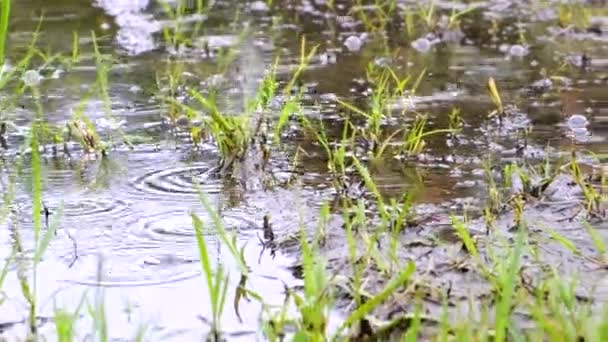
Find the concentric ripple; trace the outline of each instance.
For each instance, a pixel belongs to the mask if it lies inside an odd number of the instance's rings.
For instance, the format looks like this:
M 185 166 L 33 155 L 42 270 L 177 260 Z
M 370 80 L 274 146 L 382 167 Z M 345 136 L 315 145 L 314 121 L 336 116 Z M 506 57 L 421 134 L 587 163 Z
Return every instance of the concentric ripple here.
M 187 210 L 172 210 L 135 218 L 117 221 L 112 228 L 112 236 L 124 243 L 128 243 L 152 245 L 156 244 L 162 246 L 166 249 L 176 249 L 182 251 L 188 248 L 196 255 L 196 235 L 191 216 Z M 238 212 L 232 212 L 221 216 L 222 224 L 225 229 L 233 231 L 240 231 L 249 230 L 255 226 L 254 223 L 246 219 L 246 215 Z M 204 227 L 205 240 L 209 243 L 216 243 L 217 239 L 216 232 L 212 219 L 206 213 L 196 213 L 203 223 Z
M 44 204 L 50 211 L 49 221 L 53 221 L 56 214 L 61 211 L 60 220 L 61 224 L 59 228 L 68 228 L 75 231 L 86 228 L 99 228 L 115 219 L 127 217 L 134 213 L 129 202 L 118 199 L 110 198 L 69 198 L 65 199 L 52 197 L 46 200 Z M 32 202 L 22 204 L 19 215 L 19 222 L 27 229 L 33 227 L 33 213 Z M 45 215 L 41 212 L 40 215 Z
M 78 245 L 77 249 L 62 248 L 62 253 L 59 257 L 63 264 L 70 267 L 70 278 L 64 280 L 71 283 L 87 285 L 114 286 L 137 286 L 156 285 L 174 282 L 197 276 L 200 270 L 198 250 L 195 232 L 189 210 L 175 209 L 149 215 L 134 215 L 115 220 L 106 230 L 104 235 L 92 240 L 77 240 Z M 221 242 L 216 234 L 211 218 L 203 213 L 197 214 L 204 223 L 205 239 L 211 259 L 219 257 Z M 249 230 L 253 228 L 253 222 L 248 221 L 246 213 L 235 211 L 222 215 L 222 221 L 225 228 L 232 231 Z M 240 239 L 247 238 L 246 234 L 239 234 Z M 99 278 L 100 259 L 102 272 Z
M 152 199 L 177 201 L 178 200 L 190 200 L 198 198 L 197 184 L 202 192 L 208 194 L 216 194 L 221 192 L 222 186 L 221 179 L 214 176 L 213 171 L 215 169 L 208 164 L 197 164 L 188 166 L 162 170 L 156 170 L 148 172 L 130 181 L 130 185 L 136 190 L 135 194 L 139 198 L 146 200 Z
M 110 243 L 92 246 L 84 249 L 78 249 L 77 254 L 71 253 L 66 253 L 60 257 L 64 264 L 69 265 L 70 271 L 65 273 L 70 276 L 62 280 L 67 282 L 86 285 L 113 286 L 140 286 L 165 284 L 191 278 L 200 274 L 200 266 L 194 253 L 180 251 L 176 249 L 169 249 L 157 244 L 118 244 L 114 241 Z

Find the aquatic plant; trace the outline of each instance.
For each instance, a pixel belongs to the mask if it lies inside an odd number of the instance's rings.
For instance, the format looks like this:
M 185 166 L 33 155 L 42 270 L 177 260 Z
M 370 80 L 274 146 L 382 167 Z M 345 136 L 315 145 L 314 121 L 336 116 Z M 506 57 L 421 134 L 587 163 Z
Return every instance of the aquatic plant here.
M 454 107 L 450 113 L 449 116 L 449 128 L 452 132 L 452 134 L 456 134 L 462 131 L 464 124 L 459 108 Z
M 215 341 L 219 341 L 221 333 L 220 321 L 224 308 L 229 282 L 229 276 L 222 264 L 218 264 L 214 274 L 211 267 L 211 261 L 204 236 L 203 230 L 204 228 L 203 223 L 197 215 L 192 213 L 192 219 L 196 232 L 197 243 L 199 250 L 199 255 L 202 268 L 205 278 L 211 304 L 212 317 L 209 323 L 211 331 L 209 335 Z
M 109 122 L 119 122 L 113 115 L 112 110 L 112 103 L 110 98 L 109 79 L 108 74 L 111 66 L 112 60 L 111 56 L 104 55 L 100 52 L 95 33 L 91 32 L 97 69 L 97 75 L 96 86 L 99 96 L 101 96 L 103 102 L 105 119 Z M 129 137 L 125 134 L 120 125 L 115 125 L 112 129 L 112 131 L 116 131 L 122 138 L 125 143 L 131 147 L 132 147 Z M 90 135 L 93 137 L 98 134 L 95 131 L 94 125 L 87 123 L 87 128 L 90 132 Z M 102 153 L 106 150 L 102 148 Z
M 301 121 L 304 127 L 315 136 L 316 140 L 320 143 L 324 150 L 328 159 L 327 163 L 327 167 L 331 177 L 333 186 L 338 196 L 342 196 L 347 193 L 349 188 L 348 171 L 350 164 L 347 158 L 348 152 L 354 150 L 354 142 L 357 134 L 357 130 L 352 128 L 348 121 L 344 126 L 342 132 L 342 140 L 337 144 L 331 144 L 321 121 L 320 128 L 314 127 L 310 121 L 305 117 L 301 115 Z

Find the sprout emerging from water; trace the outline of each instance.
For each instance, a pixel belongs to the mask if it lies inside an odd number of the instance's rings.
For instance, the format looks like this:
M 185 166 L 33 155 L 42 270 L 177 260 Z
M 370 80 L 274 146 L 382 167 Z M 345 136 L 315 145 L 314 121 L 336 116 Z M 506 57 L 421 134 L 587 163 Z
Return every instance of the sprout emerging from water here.
M 24 74 L 22 79 L 25 84 L 26 85 L 31 87 L 39 85 L 42 79 L 42 77 L 38 71 L 36 70 L 27 70 Z

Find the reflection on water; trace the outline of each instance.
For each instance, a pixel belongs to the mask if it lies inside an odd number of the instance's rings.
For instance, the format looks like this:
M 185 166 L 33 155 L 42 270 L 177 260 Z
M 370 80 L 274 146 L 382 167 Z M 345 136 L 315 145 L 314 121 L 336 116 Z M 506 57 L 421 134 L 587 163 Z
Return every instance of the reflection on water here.
M 301 145 L 307 152 L 300 161 L 301 185 L 291 188 L 266 190 L 256 170 L 242 170 L 242 179 L 221 178 L 215 173 L 218 159 L 213 147 L 192 153 L 188 133 L 175 131 L 167 122 L 168 112 L 157 92 L 172 92 L 170 74 L 196 90 L 218 85 L 221 106 L 239 113 L 255 94 L 260 78 L 280 53 L 278 76 L 283 83 L 297 67 L 300 54 L 300 38 L 305 35 L 310 45 L 319 44 L 320 58 L 315 58 L 297 86 L 304 90 L 304 114 L 312 120 L 323 121 L 330 136 L 341 136 L 345 113 L 334 99 L 339 97 L 361 104 L 373 87 L 364 80 L 367 64 L 390 65 L 401 75 L 427 73 L 415 96 L 391 102 L 394 118 L 382 124 L 388 135 L 413 123 L 413 115 L 404 108 L 428 113 L 430 128 L 446 128 L 452 107 L 460 107 L 465 122 L 462 136 L 446 142 L 444 137 L 429 137 L 426 150 L 411 160 L 390 158 L 378 162 L 372 170 L 382 194 L 400 199 L 404 192 L 415 192 L 428 221 L 445 223 L 448 210 L 474 210 L 485 188 L 482 161 L 489 154 L 506 161 L 515 157 L 520 139 L 514 132 L 533 126 L 525 154 L 532 159 L 543 159 L 547 142 L 555 149 L 585 143 L 579 147 L 602 153 L 607 152 L 605 123 L 608 111 L 608 45 L 605 16 L 600 23 L 602 34 L 578 34 L 570 36 L 554 32 L 550 15 L 528 17 L 531 11 L 516 2 L 493 3 L 463 20 L 461 27 L 445 36 L 408 37 L 405 27 L 386 28 L 388 36 L 367 31 L 348 3 L 337 1 L 335 12 L 316 0 L 269 9 L 264 2 L 217 1 L 210 12 L 202 15 L 187 7 L 180 21 L 173 20 L 163 5 L 145 0 L 43 1 L 15 1 L 9 60 L 14 61 L 25 49 L 39 19 L 44 18 L 40 41 L 43 49 L 70 54 L 75 31 L 82 53 L 79 65 L 53 76 L 42 71 L 42 103 L 47 121 L 63 125 L 80 106 L 86 92 L 96 86 L 97 76 L 90 31 L 95 30 L 102 51 L 116 56 L 111 74 L 110 105 L 117 122 L 124 120 L 124 130 L 147 144 L 137 144 L 134 150 L 121 149 L 111 152 L 108 158 L 86 159 L 75 148 L 71 156 L 54 156 L 50 150 L 44 153 L 44 201 L 54 217 L 62 213 L 57 235 L 40 265 L 38 297 L 43 301 L 41 316 L 52 315 L 52 297 L 60 305 L 74 308 L 83 292 L 96 290 L 95 283 L 104 286 L 111 337 L 132 339 L 140 322 L 148 324 L 159 339 L 189 340 L 200 338 L 202 323 L 197 316 L 211 316 L 190 213 L 198 213 L 205 225 L 205 235 L 212 258 L 231 270 L 231 287 L 238 285 L 238 268 L 214 231 L 213 221 L 200 202 L 198 190 L 218 209 L 226 230 L 236 232 L 252 274 L 249 285 L 271 303 L 282 303 L 284 284 L 299 284 L 288 268 L 294 260 L 280 253 L 273 259 L 259 244 L 263 215 L 271 214 L 276 234 L 288 236 L 299 230 L 300 223 L 315 225 L 319 206 L 333 197 L 323 148 L 289 122 L 289 150 Z M 9 226 L 19 224 L 26 251 L 33 249 L 32 205 L 29 191 L 31 172 L 26 170 L 17 182 L 18 191 Z M 259 303 L 242 301 L 240 322 L 234 311 L 227 310 L 225 319 L 228 332 L 245 332 L 240 339 L 251 340 L 258 329 Z M 518 105 L 500 126 L 486 118 L 492 104 L 486 93 L 485 79 L 495 77 L 506 102 Z M 35 106 L 27 96 L 12 109 L 2 112 L 23 128 L 7 132 L 10 147 L 23 143 Z M 6 317 L 23 318 L 25 306 L 14 271 L 10 273 L 2 290 L 9 300 L 0 307 L 0 325 Z M 190 43 L 182 46 L 166 46 L 164 32 L 180 27 L 187 33 L 197 32 Z M 95 122 L 104 117 L 104 101 L 96 96 L 86 99 L 85 114 Z M 11 230 L 0 229 L 0 258 L 10 255 Z M 573 118 L 586 119 L 584 139 L 566 132 Z M 526 20 L 528 45 L 521 45 L 514 21 Z M 330 255 L 339 258 L 344 251 L 343 241 L 334 241 Z M 277 162 L 270 167 L 279 179 L 290 164 Z M 229 47 L 236 48 L 235 63 L 227 67 Z M 452 2 L 442 2 L 440 8 L 465 5 Z M 566 76 L 551 79 L 546 75 L 563 71 Z M 22 326 L 16 326 L 13 334 L 23 336 Z M 114 132 L 108 128 L 99 130 L 104 137 Z M 414 5 L 406 1 L 400 3 L 405 10 Z M 178 1 L 165 2 L 175 11 Z M 100 257 L 103 261 L 100 281 L 98 271 Z M 7 158 L 13 158 L 15 151 L 7 151 Z M 329 236 L 342 236 L 339 230 Z

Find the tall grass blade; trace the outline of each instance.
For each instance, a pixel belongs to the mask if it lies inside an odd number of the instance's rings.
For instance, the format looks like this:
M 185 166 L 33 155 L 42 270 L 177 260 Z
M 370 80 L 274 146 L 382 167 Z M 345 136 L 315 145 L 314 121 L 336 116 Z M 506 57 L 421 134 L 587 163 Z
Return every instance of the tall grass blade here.
M 451 217 L 452 225 L 456 231 L 457 234 L 464 244 L 467 250 L 473 257 L 477 259 L 479 255 L 476 245 L 471 236 L 468 229 L 463 221 L 452 215 Z
M 500 112 L 498 113 L 503 113 L 504 111 L 502 100 L 495 81 L 491 76 L 488 80 L 487 87 L 490 94 L 492 100 L 496 107 L 496 109 Z
M 606 254 L 607 248 L 605 243 L 602 237 L 596 230 L 589 222 L 585 221 L 584 225 L 587 231 L 591 237 L 593 241 L 594 245 L 600 254 L 600 255 L 605 256 Z
M 4 67 L 5 57 L 5 53 L 6 45 L 8 38 L 8 33 L 10 17 L 11 7 L 11 0 L 0 0 L 0 61 L 0 68 Z
M 209 256 L 209 252 L 207 248 L 207 244 L 204 237 L 203 228 L 203 223 L 197 215 L 191 212 L 191 216 L 196 233 L 196 237 L 202 269 L 205 275 L 205 277 L 209 291 L 213 291 L 213 282 L 211 264 Z M 214 306 L 215 306 L 215 301 L 213 295 L 211 299 Z
M 507 330 L 510 320 L 513 298 L 518 281 L 517 277 L 519 276 L 521 257 L 524 244 L 524 230 L 520 230 L 517 236 L 516 244 L 514 248 L 511 252 L 511 256 L 508 262 L 508 267 L 499 275 L 499 279 L 501 286 L 500 298 L 496 310 L 496 324 L 495 341 L 501 342 L 506 340 L 507 334 Z

